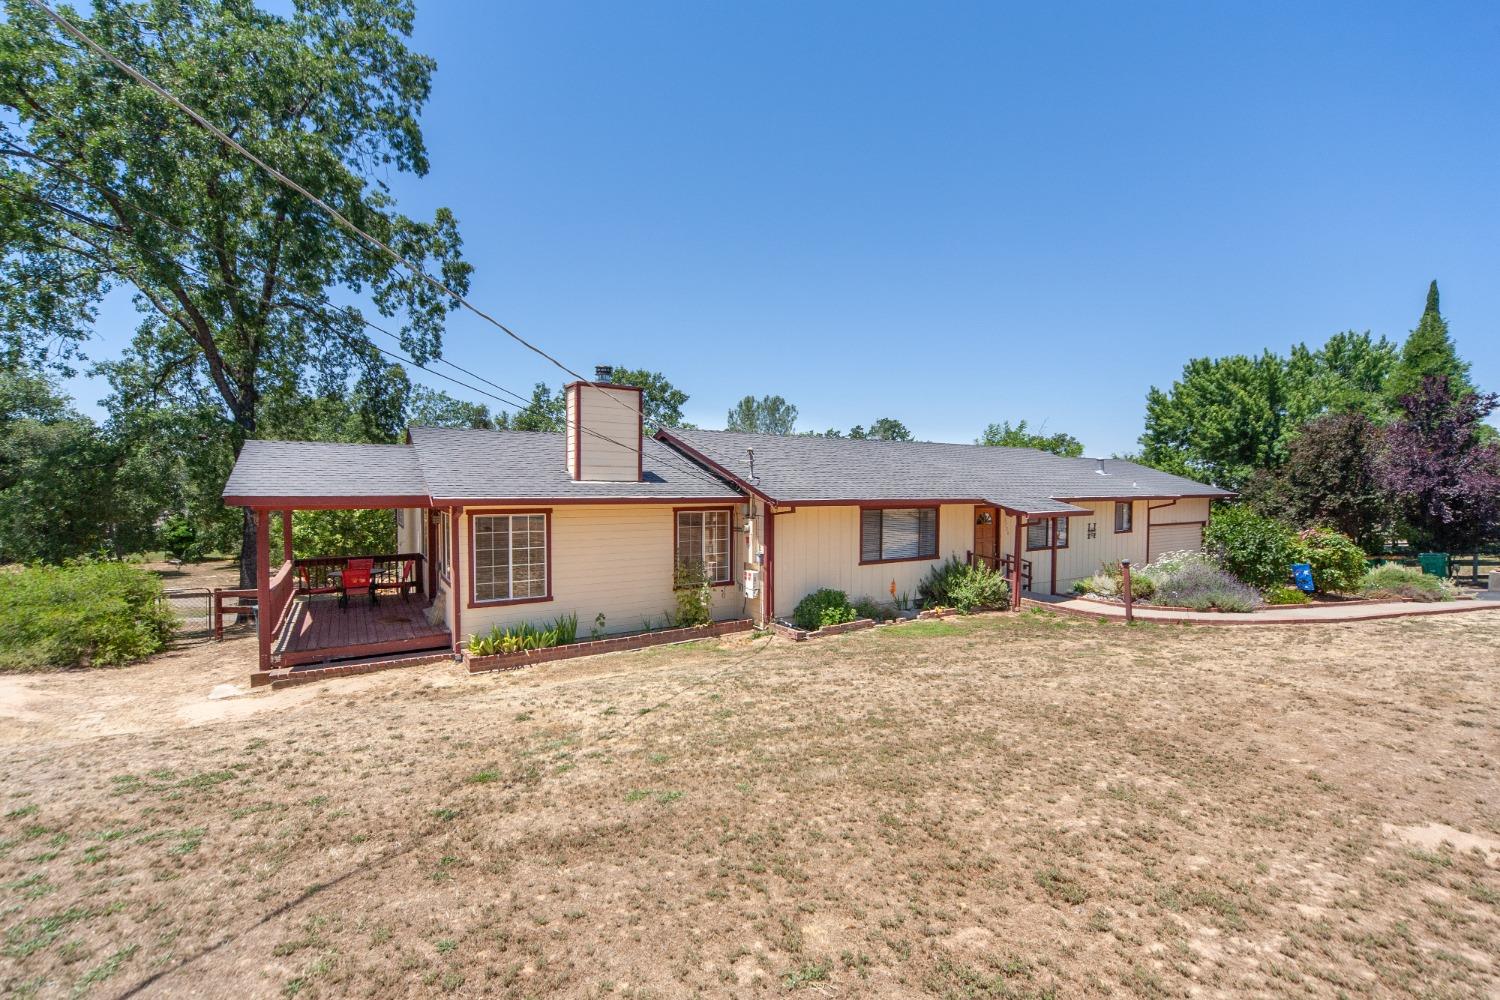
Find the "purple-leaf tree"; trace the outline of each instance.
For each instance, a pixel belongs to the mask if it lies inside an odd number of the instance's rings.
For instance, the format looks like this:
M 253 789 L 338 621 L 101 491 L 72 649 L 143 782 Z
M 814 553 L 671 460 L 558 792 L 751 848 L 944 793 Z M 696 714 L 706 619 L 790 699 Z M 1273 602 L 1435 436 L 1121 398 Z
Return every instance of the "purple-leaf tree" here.
M 1389 492 L 1401 498 L 1405 519 L 1417 544 L 1453 552 L 1496 536 L 1500 514 L 1500 445 L 1482 431 L 1483 421 L 1500 403 L 1496 394 L 1467 392 L 1451 398 L 1447 376 L 1425 377 L 1416 392 L 1400 397 L 1398 420 L 1388 428 L 1380 475 Z

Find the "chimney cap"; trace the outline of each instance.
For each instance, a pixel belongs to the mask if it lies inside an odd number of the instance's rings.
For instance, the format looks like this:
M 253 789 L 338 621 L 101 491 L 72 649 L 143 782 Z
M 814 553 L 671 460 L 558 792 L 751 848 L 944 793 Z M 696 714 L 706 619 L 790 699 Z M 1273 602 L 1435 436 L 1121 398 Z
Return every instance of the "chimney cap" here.
M 613 366 L 607 365 L 597 365 L 595 368 L 595 381 L 601 383 L 611 383 L 613 374 Z

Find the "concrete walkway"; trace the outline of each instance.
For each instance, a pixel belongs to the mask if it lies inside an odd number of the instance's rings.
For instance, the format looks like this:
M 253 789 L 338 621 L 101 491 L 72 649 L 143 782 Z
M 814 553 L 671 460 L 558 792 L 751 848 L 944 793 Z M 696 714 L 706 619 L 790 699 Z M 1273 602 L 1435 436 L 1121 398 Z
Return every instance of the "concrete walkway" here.
M 1478 599 L 1427 603 L 1393 601 L 1363 603 L 1286 606 L 1250 613 L 1183 611 L 1135 607 L 1135 620 L 1164 624 L 1251 625 L 1276 625 L 1350 622 L 1492 610 L 1500 611 L 1500 600 Z M 1034 607 L 1087 617 L 1123 621 L 1126 609 L 1121 605 L 1073 597 L 1023 594 L 1023 607 Z

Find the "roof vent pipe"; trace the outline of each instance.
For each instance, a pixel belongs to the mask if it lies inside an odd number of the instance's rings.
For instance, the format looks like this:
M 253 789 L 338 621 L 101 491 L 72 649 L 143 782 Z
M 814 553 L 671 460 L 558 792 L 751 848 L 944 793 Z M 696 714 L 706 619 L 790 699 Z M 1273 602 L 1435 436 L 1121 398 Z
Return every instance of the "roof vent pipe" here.
M 609 365 L 599 365 L 595 367 L 595 381 L 599 383 L 611 383 L 613 374 L 613 367 Z

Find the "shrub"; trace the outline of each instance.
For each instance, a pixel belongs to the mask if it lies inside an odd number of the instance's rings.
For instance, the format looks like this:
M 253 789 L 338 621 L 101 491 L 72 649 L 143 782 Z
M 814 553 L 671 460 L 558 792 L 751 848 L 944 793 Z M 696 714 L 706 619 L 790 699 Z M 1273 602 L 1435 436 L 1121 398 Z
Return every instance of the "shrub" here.
M 1009 605 L 1009 585 L 1002 573 L 980 565 L 972 566 L 953 557 L 931 568 L 918 586 L 918 595 L 924 607 L 953 607 L 966 614 L 978 608 L 1003 608 Z
M 1154 603 L 1203 610 L 1217 609 L 1223 611 L 1246 612 L 1254 610 L 1262 601 L 1260 594 L 1203 554 L 1188 552 L 1165 553 L 1140 571 L 1141 576 L 1152 580 L 1155 585 Z
M 1246 504 L 1221 504 L 1216 506 L 1211 520 L 1204 533 L 1204 548 L 1215 561 L 1239 580 L 1256 588 L 1263 589 L 1286 584 L 1293 563 L 1301 560 L 1304 550 L 1292 529 L 1282 521 L 1259 514 Z
M 711 621 L 712 601 L 712 590 L 703 565 L 697 562 L 678 565 L 674 574 L 674 590 L 676 601 L 675 624 L 681 628 L 706 624 Z
M 1147 567 L 1135 566 L 1132 570 L 1132 600 L 1148 602 L 1155 596 L 1156 583 L 1153 577 L 1145 571 Z M 1109 581 L 1109 596 L 1123 596 L 1123 567 L 1122 562 L 1117 561 L 1103 564 L 1099 573 L 1095 576 L 1101 576 Z
M 1310 603 L 1311 599 L 1308 594 L 1294 587 L 1283 585 L 1271 588 L 1264 593 L 1265 602 L 1269 605 L 1301 605 Z
M 1304 558 L 1300 560 L 1309 563 L 1312 569 L 1315 584 L 1319 590 L 1335 592 L 1352 592 L 1359 587 L 1366 571 L 1366 555 L 1349 537 L 1329 529 L 1312 529 L 1301 534 L 1300 543 Z
M 1417 568 L 1387 562 L 1369 570 L 1360 581 L 1359 592 L 1362 596 L 1384 598 L 1401 598 L 1427 602 L 1453 600 L 1456 596 L 1454 587 L 1445 580 L 1422 572 Z
M 918 586 L 918 598 L 923 607 L 945 606 L 953 606 L 952 591 L 968 566 L 956 557 L 951 556 L 938 566 L 931 567 Z
M 471 634 L 467 644 L 470 655 L 481 656 L 505 654 L 552 647 L 567 644 L 576 640 L 577 618 L 576 613 L 558 617 L 550 627 L 538 626 L 526 621 L 503 627 L 497 624 L 484 634 Z
M 141 659 L 164 649 L 177 623 L 161 601 L 162 587 L 159 578 L 143 569 L 114 562 L 94 562 L 55 567 L 38 567 L 0 573 L 0 670 L 20 671 L 57 667 L 123 664 Z
M 949 594 L 951 604 L 963 615 L 979 609 L 1002 609 L 1009 606 L 1009 584 L 1000 572 L 979 565 L 965 567 L 965 571 L 959 575 Z
M 807 595 L 798 603 L 793 613 L 793 622 L 798 628 L 808 631 L 814 631 L 823 627 L 855 621 L 856 611 L 850 605 L 846 594 L 842 591 L 829 588 L 823 588 Z
M 865 596 L 857 600 L 852 605 L 856 615 L 856 620 L 867 619 L 878 621 L 888 620 L 895 617 L 892 606 L 879 604 L 869 597 Z

